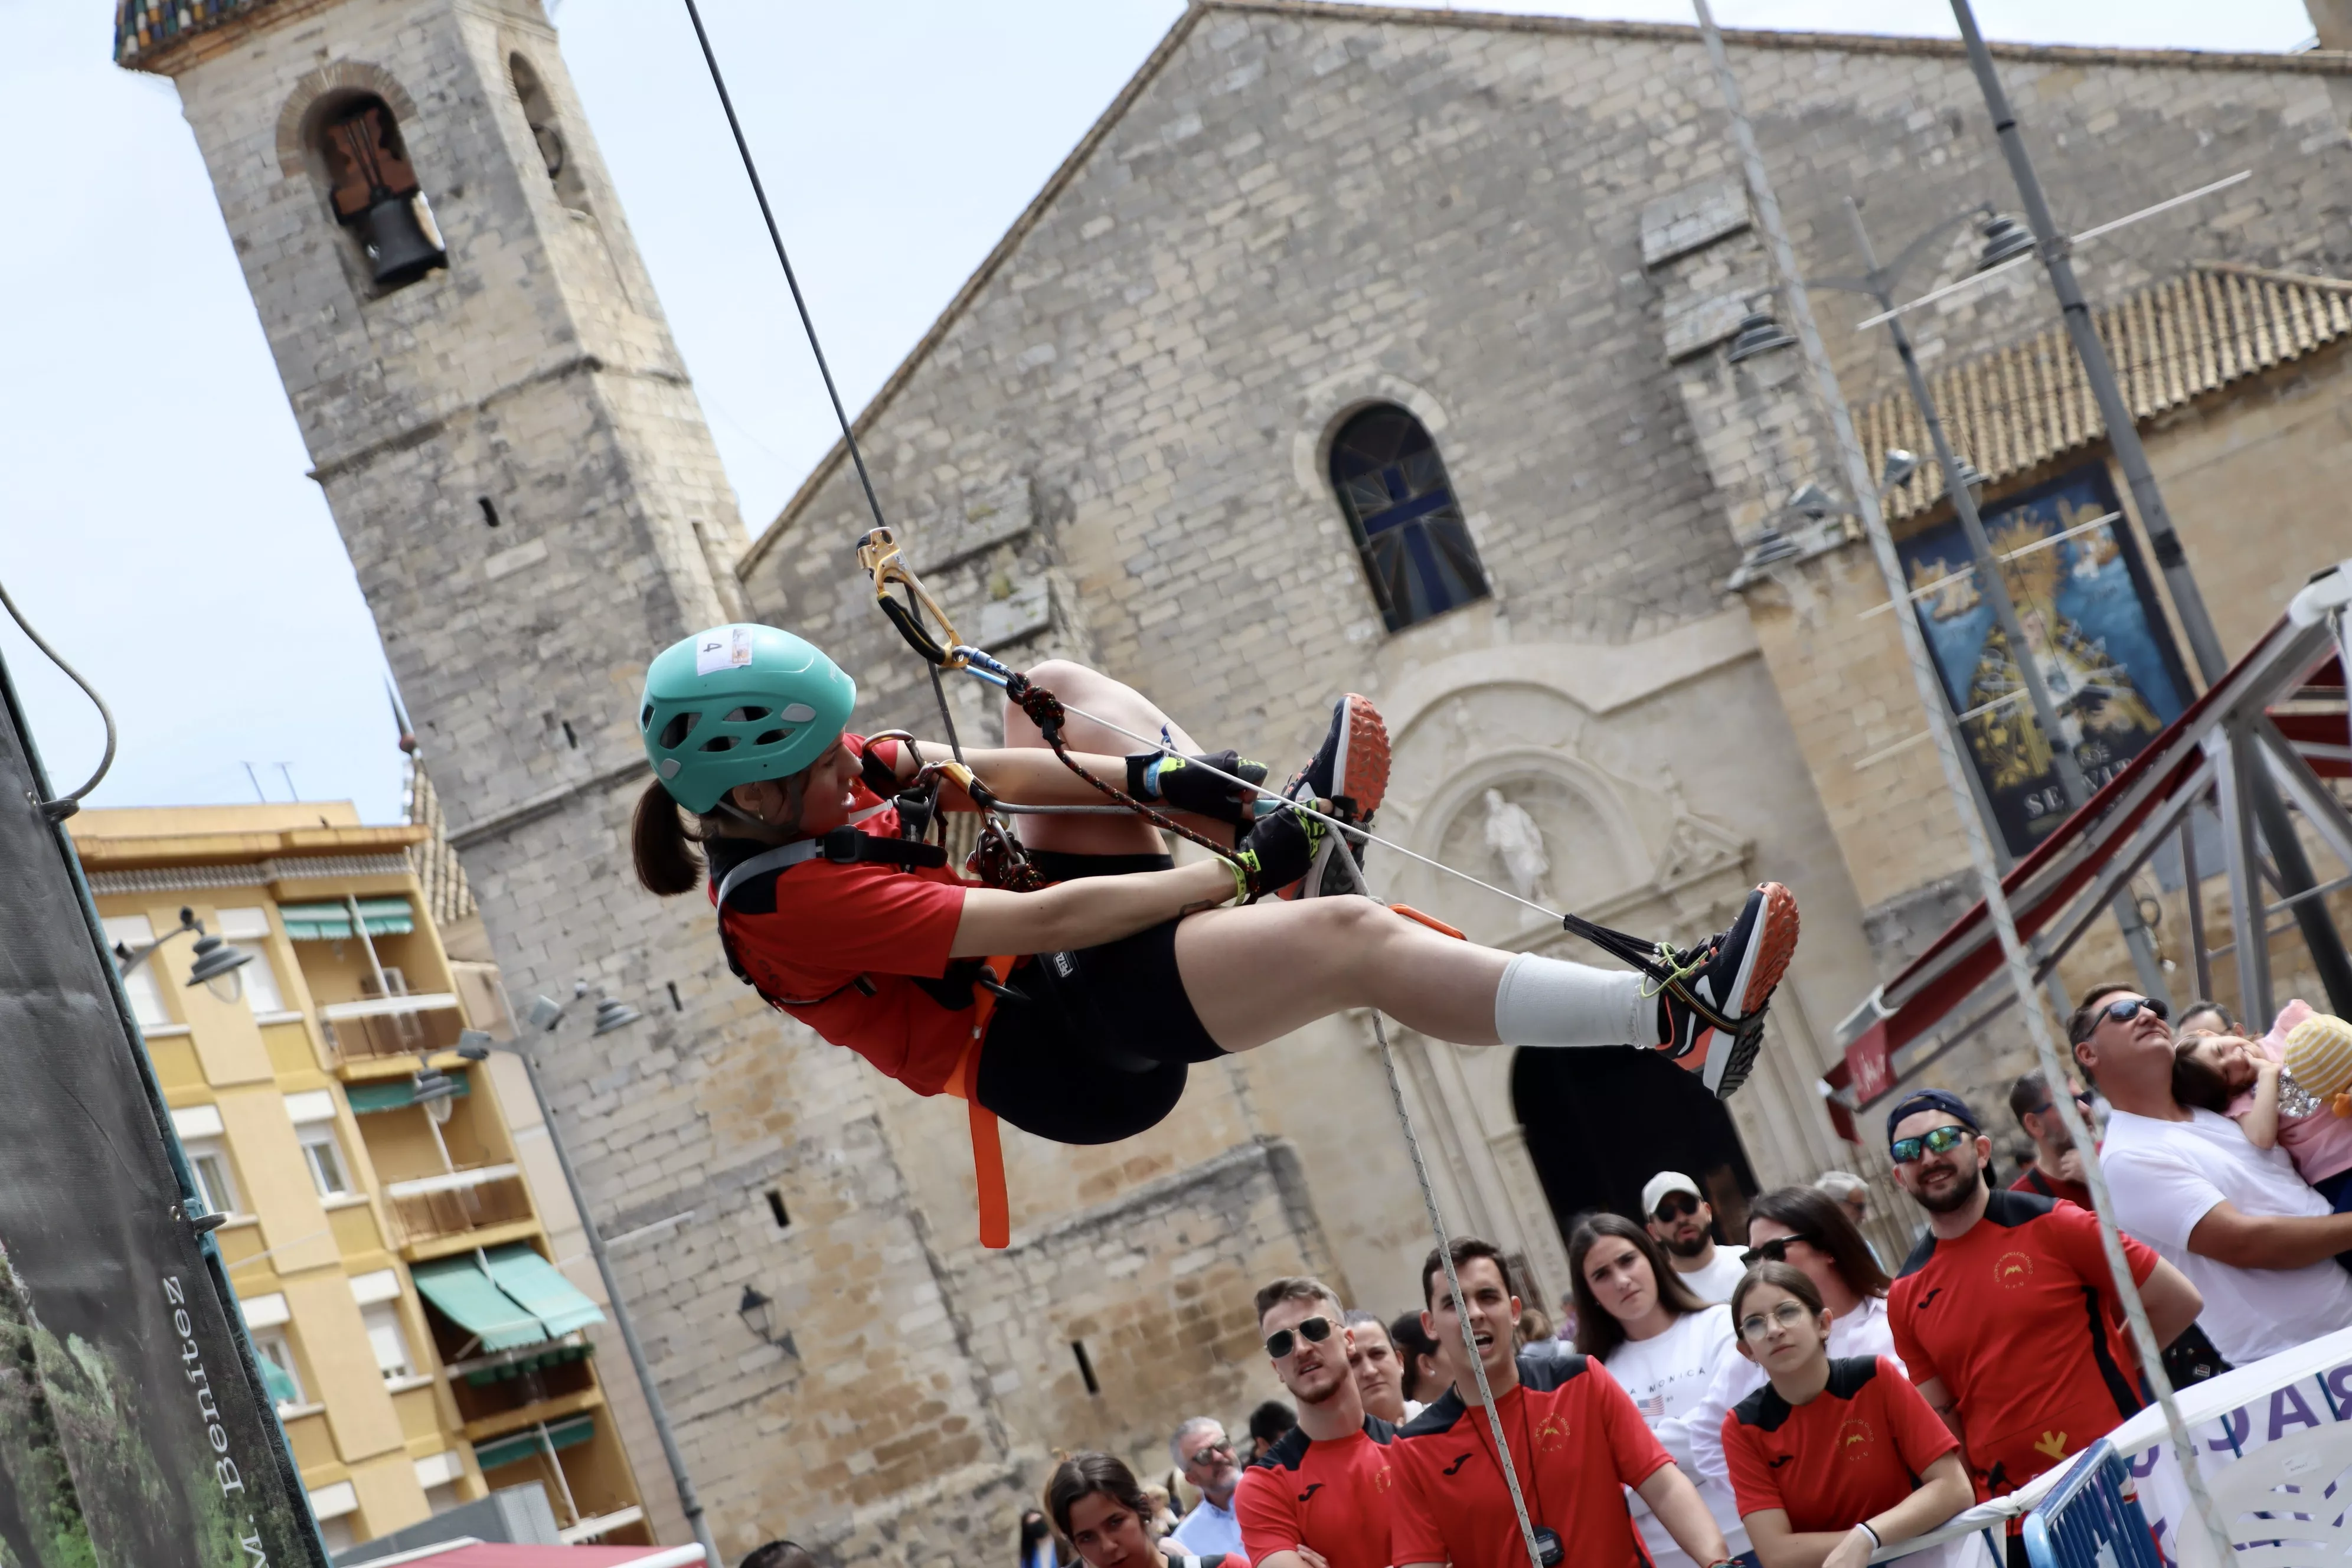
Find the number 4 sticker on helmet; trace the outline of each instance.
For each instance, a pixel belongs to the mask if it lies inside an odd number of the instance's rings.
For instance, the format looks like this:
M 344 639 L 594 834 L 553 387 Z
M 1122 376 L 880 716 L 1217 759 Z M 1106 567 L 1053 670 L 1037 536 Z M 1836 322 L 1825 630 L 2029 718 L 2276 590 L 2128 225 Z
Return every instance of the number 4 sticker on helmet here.
M 707 634 L 697 646 L 697 675 L 708 675 L 726 668 L 745 667 L 751 663 L 753 656 L 752 628 L 746 626 L 730 626 Z

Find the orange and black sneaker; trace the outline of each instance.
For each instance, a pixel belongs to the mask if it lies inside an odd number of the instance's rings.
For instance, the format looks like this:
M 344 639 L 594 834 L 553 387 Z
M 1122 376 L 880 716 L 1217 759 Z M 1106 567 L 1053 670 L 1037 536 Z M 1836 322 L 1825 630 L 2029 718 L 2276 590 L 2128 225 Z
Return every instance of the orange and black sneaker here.
M 1389 778 L 1391 747 L 1384 721 L 1369 699 L 1349 692 L 1335 703 L 1329 729 L 1316 754 L 1286 784 L 1282 795 L 1291 800 L 1324 802 L 1323 808 L 1344 823 L 1368 826 L 1384 798 Z M 1362 888 L 1363 843 L 1334 831 L 1326 837 L 1307 877 L 1281 894 L 1285 899 L 1355 892 Z M 1352 858 L 1347 866 L 1336 863 L 1342 853 Z
M 1786 973 L 1799 940 L 1800 918 L 1794 895 L 1783 885 L 1769 881 L 1752 890 L 1733 926 L 1686 952 L 1661 944 L 1652 973 L 1658 976 L 1663 1043 L 1656 1048 L 1700 1077 L 1706 1088 L 1719 1098 L 1728 1098 L 1748 1078 L 1761 1045 L 1763 1018 L 1773 991 Z

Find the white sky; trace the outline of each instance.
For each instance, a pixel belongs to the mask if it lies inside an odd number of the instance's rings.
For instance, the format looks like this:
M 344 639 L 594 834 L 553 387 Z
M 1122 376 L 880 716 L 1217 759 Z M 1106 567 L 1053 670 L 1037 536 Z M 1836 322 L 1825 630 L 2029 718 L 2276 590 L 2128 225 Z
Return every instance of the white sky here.
M 400 781 L 379 643 L 295 427 L 195 148 L 169 83 L 114 68 L 105 0 L 0 0 L 0 207 L 13 218 L 0 262 L 7 329 L 0 362 L 0 576 L 33 623 L 100 688 L 121 725 L 121 752 L 94 805 L 250 801 L 249 762 L 270 799 L 289 798 L 281 762 L 306 799 L 353 798 L 370 821 L 395 816 Z M 1170 0 L 705 0 L 705 13 L 846 402 L 861 407 L 1181 10 Z M 564 0 L 555 9 L 567 59 L 683 351 L 752 533 L 758 533 L 834 438 L 833 422 L 682 11 L 665 0 Z M 2226 49 L 2291 50 L 2312 32 L 2298 0 L 1980 0 L 1980 25 L 1995 39 Z M 58 788 L 79 784 L 97 757 L 101 731 L 87 702 L 0 616 L 0 644 Z M 1941 0 L 1721 0 L 1727 26 L 1953 34 Z M 1686 22 L 1684 0 L 1505 3 L 1495 8 Z

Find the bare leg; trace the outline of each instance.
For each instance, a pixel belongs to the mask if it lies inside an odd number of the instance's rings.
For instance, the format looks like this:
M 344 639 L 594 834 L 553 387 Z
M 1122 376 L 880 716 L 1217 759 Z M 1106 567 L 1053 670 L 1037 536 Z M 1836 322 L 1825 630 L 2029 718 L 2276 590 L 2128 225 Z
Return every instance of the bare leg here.
M 1201 750 L 1189 734 L 1131 687 L 1070 660 L 1049 660 L 1025 671 L 1029 678 L 1067 702 L 1143 736 L 1157 737 L 1165 731 L 1171 743 L 1187 753 Z M 1158 831 L 1139 816 L 1023 816 L 1018 828 L 1024 845 L 1035 849 L 1089 855 L 1161 854 L 1166 849 Z M 1148 749 L 1129 736 L 1074 713 L 1064 727 L 1065 743 L 1072 750 L 1118 757 Z M 1004 715 L 1006 747 L 1045 749 L 1046 741 L 1028 716 L 1008 701 Z M 1186 824 L 1213 834 L 1232 830 L 1187 816 Z
M 1244 1051 L 1328 1015 L 1359 1006 L 1375 1006 L 1422 1034 L 1465 1045 L 1496 1045 L 1496 995 L 1510 954 L 1446 937 L 1361 897 L 1328 897 L 1206 911 L 1185 918 L 1176 932 L 1175 954 L 1185 991 L 1208 1034 L 1228 1052 Z

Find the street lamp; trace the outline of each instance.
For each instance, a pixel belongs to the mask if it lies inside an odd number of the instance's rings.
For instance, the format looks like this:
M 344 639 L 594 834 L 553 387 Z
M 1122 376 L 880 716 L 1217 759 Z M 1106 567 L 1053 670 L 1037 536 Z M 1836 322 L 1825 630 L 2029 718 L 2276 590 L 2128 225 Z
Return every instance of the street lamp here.
M 120 973 L 126 978 L 172 940 L 193 932 L 198 939 L 194 947 L 194 960 L 187 987 L 202 984 L 222 1002 L 234 1004 L 242 994 L 241 967 L 252 961 L 253 953 L 227 945 L 220 936 L 209 934 L 189 908 L 179 910 L 181 926 L 134 952 L 127 943 L 118 942 L 113 950 Z
M 1740 563 L 1724 587 L 1736 592 L 1763 574 L 1768 566 L 1820 554 L 1844 542 L 1848 536 L 1845 521 L 1856 514 L 1841 505 L 1816 481 L 1807 480 L 1748 540 Z M 1886 453 L 1879 485 L 1881 497 L 1908 480 L 1918 469 L 1918 459 L 1907 450 L 1894 448 Z M 1783 529 L 1782 522 L 1793 522 L 1792 528 Z
M 1727 356 L 1727 363 L 1738 363 L 1751 357 L 1793 345 L 1797 340 L 1781 328 L 1761 301 L 1750 301 L 1731 342 Z
M 494 1049 L 513 1056 L 520 1064 L 606 1293 L 607 1304 L 640 1384 L 685 1518 L 713 1568 L 722 1562 L 610 1261 L 605 1244 L 581 1187 L 553 1113 L 540 1085 L 532 1056 L 512 1043 L 497 1041 L 485 1031 L 461 1030 L 455 1050 L 466 1061 L 485 1062 Z M 593 1034 L 601 1037 L 640 1021 L 642 1014 L 626 1005 L 604 996 L 595 1008 Z M 536 999 L 525 1016 L 531 1026 L 551 1036 L 562 1021 L 566 1007 L 543 995 Z M 584 979 L 575 984 L 574 1000 L 586 996 L 590 988 Z
M 1985 478 L 1954 452 L 1902 318 L 1895 312 L 1895 290 L 1902 274 L 1959 226 L 1975 220 L 1981 242 L 1974 270 L 1981 274 L 2000 267 L 2033 243 L 2013 221 L 1985 206 L 1951 216 L 1916 238 L 1891 263 L 1880 264 L 1857 203 L 1850 196 L 1845 203 L 1856 245 L 1869 271 L 1862 278 L 1812 279 L 1817 286 L 1864 294 L 1877 302 L 1906 376 L 1909 391 L 1927 429 L 1948 492 L 1971 552 L 1974 579 L 2006 641 L 2070 809 L 2080 809 L 2092 792 L 2063 727 L 2038 658 L 2026 636 L 1982 521 L 1975 493 Z M 2140 989 L 2162 1000 L 2169 994 L 2155 949 L 2135 904 L 2119 895 L 2113 910 L 2126 937 Z

